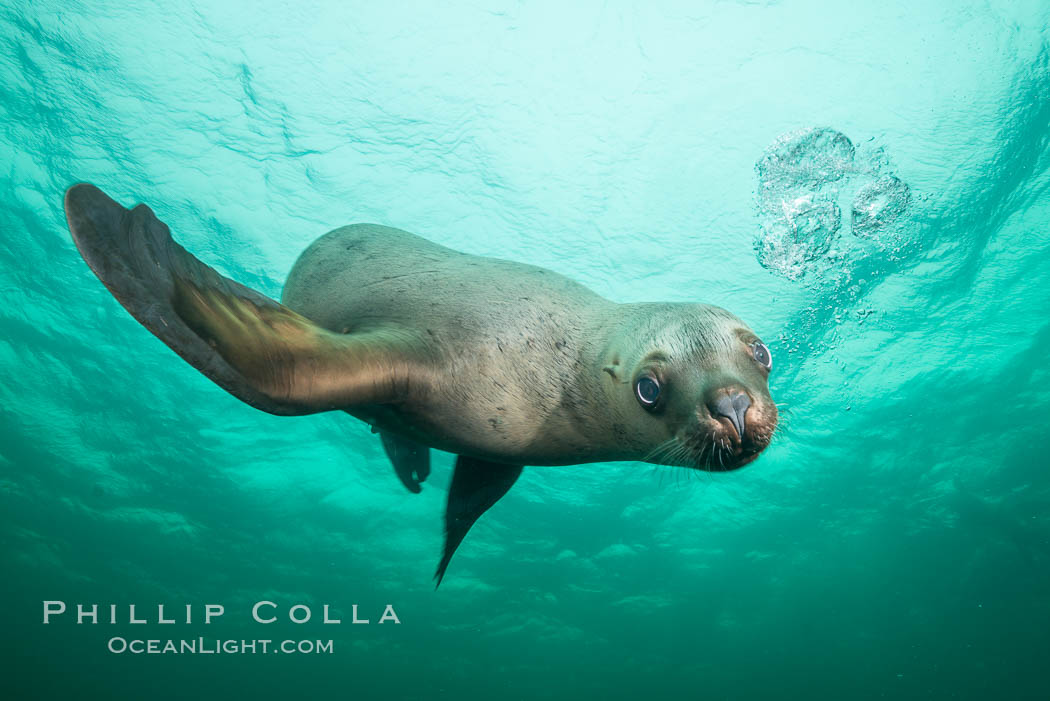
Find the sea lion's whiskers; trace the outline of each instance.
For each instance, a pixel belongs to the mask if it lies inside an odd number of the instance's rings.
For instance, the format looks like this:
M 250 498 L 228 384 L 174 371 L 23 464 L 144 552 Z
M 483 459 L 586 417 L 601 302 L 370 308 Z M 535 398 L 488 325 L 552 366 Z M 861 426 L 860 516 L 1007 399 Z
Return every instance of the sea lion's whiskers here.
M 780 414 L 777 422 L 773 428 L 770 438 L 774 439 L 781 435 L 791 435 L 792 419 L 793 417 L 791 412 L 785 412 Z
M 674 443 L 669 450 L 666 456 L 667 463 L 674 466 L 680 466 L 683 458 L 688 453 L 688 449 L 678 438 L 674 439 Z
M 674 465 L 679 465 L 683 456 L 687 451 L 685 444 L 678 438 L 674 438 L 666 456 L 669 464 Z
M 657 459 L 662 448 L 662 445 L 651 450 L 647 453 L 640 457 L 640 461 L 646 463 L 655 464 L 657 463 Z
M 660 458 L 666 457 L 666 453 L 670 451 L 678 441 L 678 437 L 673 437 L 658 445 L 654 448 L 642 458 L 642 462 L 653 462 Z
M 675 437 L 667 441 L 659 446 L 650 459 L 669 466 L 686 466 L 692 462 L 688 459 L 693 451 L 690 446 L 679 438 Z
M 709 432 L 706 437 L 699 452 L 696 457 L 698 469 L 705 469 L 710 470 L 711 464 L 711 459 L 714 451 L 713 434 Z
M 669 449 L 667 454 L 665 457 L 665 464 L 672 466 L 677 466 L 681 464 L 682 457 L 686 451 L 680 442 L 676 441 L 674 445 Z
M 704 466 L 704 455 L 710 446 L 709 442 L 699 441 L 693 446 L 691 446 L 689 457 L 690 466 L 695 470 L 702 470 Z
M 676 457 L 679 465 L 686 467 L 695 467 L 698 455 L 696 443 L 691 440 L 687 441 L 680 441 Z M 701 453 L 703 449 L 701 445 Z
M 681 466 L 695 470 L 701 468 L 701 459 L 703 454 L 707 447 L 705 443 L 691 439 L 690 440 L 681 442 L 678 458 Z
M 702 447 L 700 452 L 697 456 L 697 467 L 701 469 L 705 469 L 709 470 L 711 465 L 711 460 L 714 450 L 714 445 L 710 435 Z

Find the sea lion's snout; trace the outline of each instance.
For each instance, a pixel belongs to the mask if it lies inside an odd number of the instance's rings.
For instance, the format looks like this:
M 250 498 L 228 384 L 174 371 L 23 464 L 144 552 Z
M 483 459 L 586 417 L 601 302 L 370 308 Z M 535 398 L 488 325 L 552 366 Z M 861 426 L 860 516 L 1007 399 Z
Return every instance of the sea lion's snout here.
M 743 390 L 730 389 L 720 396 L 709 408 L 713 416 L 727 418 L 735 429 L 738 436 L 742 443 L 746 429 L 746 413 L 751 404 L 751 399 Z
M 698 442 L 694 439 L 688 442 L 700 446 L 696 467 L 719 472 L 734 470 L 753 462 L 770 443 L 777 421 L 776 408 L 763 393 L 749 391 L 746 386 L 735 381 L 728 384 L 719 384 L 706 393 L 696 410 L 696 435 L 708 437 Z

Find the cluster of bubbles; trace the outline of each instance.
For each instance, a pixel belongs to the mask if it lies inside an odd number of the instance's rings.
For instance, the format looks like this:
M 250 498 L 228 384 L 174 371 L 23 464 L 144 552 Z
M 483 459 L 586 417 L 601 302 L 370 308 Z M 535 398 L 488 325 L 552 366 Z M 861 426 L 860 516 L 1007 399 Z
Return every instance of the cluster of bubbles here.
M 758 179 L 758 213 L 761 225 L 755 244 L 758 261 L 769 270 L 793 280 L 801 278 L 814 270 L 824 269 L 846 256 L 848 247 L 840 234 L 844 223 L 843 208 L 849 206 L 848 228 L 851 234 L 881 247 L 900 243 L 900 225 L 912 199 L 909 186 L 887 170 L 888 162 L 880 149 L 860 156 L 850 138 L 838 131 L 827 127 L 802 129 L 782 135 L 769 146 L 756 164 Z

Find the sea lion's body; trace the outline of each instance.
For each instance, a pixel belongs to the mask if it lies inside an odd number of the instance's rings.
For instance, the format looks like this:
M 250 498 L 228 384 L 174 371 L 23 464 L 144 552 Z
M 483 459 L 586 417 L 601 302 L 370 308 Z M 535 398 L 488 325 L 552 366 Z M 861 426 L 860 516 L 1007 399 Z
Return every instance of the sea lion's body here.
M 717 471 L 735 469 L 752 461 L 770 442 L 778 416 L 766 384 L 772 362 L 768 350 L 742 320 L 715 306 L 677 303 L 615 304 L 562 275 L 531 265 L 459 253 L 398 229 L 369 224 L 341 227 L 321 237 L 303 252 L 290 274 L 280 303 L 221 275 L 182 248 L 145 204 L 127 210 L 92 185 L 80 184 L 66 192 L 67 219 L 77 247 L 96 275 L 135 318 L 200 372 L 251 406 L 280 416 L 342 410 L 374 426 L 400 480 L 411 492 L 419 492 L 430 471 L 430 447 L 458 453 L 446 511 L 446 546 L 436 575 L 439 582 L 457 547 L 475 520 L 507 492 L 526 466 L 631 460 Z
M 330 331 L 361 328 L 373 323 L 423 329 L 434 353 L 433 364 L 441 369 L 441 379 L 418 381 L 398 403 L 352 409 L 350 413 L 384 431 L 402 434 L 425 445 L 495 461 L 534 465 L 559 465 L 617 459 L 622 447 L 595 440 L 610 431 L 609 412 L 596 388 L 604 376 L 596 365 L 603 329 L 614 319 L 617 306 L 567 277 L 532 265 L 460 253 L 399 229 L 362 223 L 333 230 L 307 248 L 292 269 L 282 295 L 282 303 Z

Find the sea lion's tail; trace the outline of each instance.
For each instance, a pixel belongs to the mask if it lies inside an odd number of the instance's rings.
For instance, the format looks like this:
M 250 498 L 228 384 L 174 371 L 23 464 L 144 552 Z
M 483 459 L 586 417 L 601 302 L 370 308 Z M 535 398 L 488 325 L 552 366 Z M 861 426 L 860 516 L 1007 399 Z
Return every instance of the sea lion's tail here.
M 65 193 L 65 210 L 70 230 L 80 254 L 111 293 L 135 318 L 185 360 L 230 393 L 253 406 L 273 414 L 295 415 L 392 400 L 405 391 L 406 366 L 419 359 L 418 342 L 402 329 L 380 328 L 358 333 L 338 334 L 327 330 L 260 293 L 223 276 L 193 256 L 172 239 L 169 228 L 143 203 L 128 211 L 92 184 L 77 184 Z

